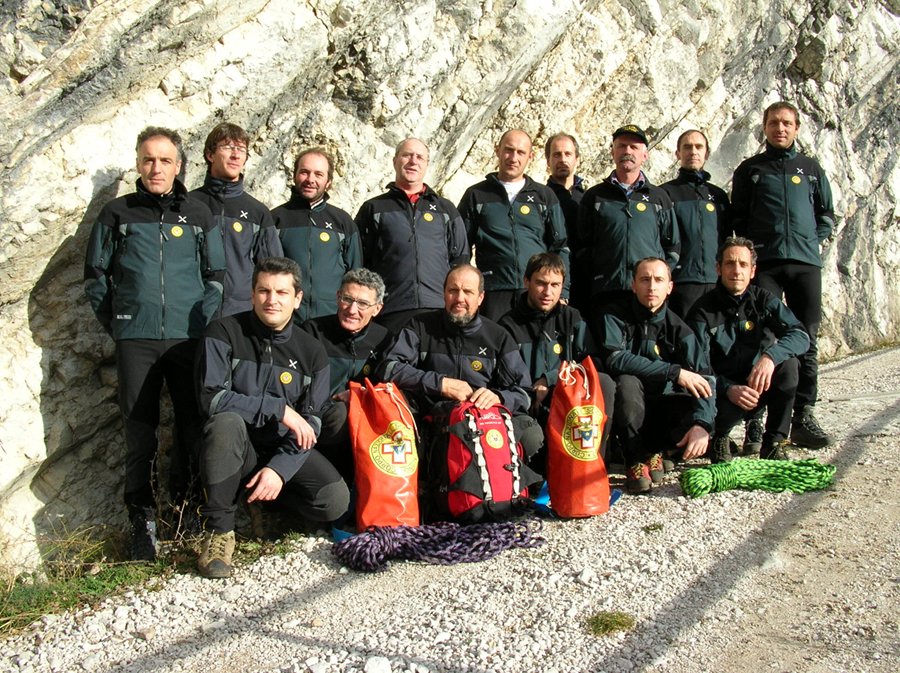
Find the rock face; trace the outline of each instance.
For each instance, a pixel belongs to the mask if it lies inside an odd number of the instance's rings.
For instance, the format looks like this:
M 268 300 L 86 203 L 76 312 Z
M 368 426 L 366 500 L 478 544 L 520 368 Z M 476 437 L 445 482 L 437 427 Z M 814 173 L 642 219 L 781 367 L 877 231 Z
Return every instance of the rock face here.
M 116 402 L 113 344 L 97 325 L 81 292 L 83 249 L 93 219 L 104 202 L 134 188 L 134 137 L 145 124 L 168 125 L 184 133 L 189 162 L 188 187 L 203 181 L 202 143 L 209 128 L 222 119 L 241 124 L 255 138 L 246 176 L 249 191 L 272 207 L 286 200 L 292 156 L 305 145 L 324 144 L 338 156 L 332 201 L 352 213 L 391 178 L 392 147 L 407 134 L 423 138 L 433 151 L 429 182 L 453 199 L 494 165 L 492 146 L 503 129 L 516 126 L 533 133 L 537 145 L 559 129 L 576 134 L 582 147 L 581 173 L 597 180 L 609 172 L 609 133 L 624 121 L 641 124 L 654 139 L 646 172 L 658 183 L 674 173 L 674 143 L 679 132 L 694 126 L 707 132 L 715 152 L 708 166 L 716 182 L 725 186 L 735 165 L 761 148 L 761 109 L 778 98 L 793 101 L 804 112 L 799 141 L 821 161 L 832 179 L 840 226 L 825 255 L 825 315 L 819 350 L 828 357 L 900 338 L 900 241 L 897 202 L 900 180 L 894 143 L 900 132 L 896 105 L 900 24 L 896 0 L 725 1 L 472 0 L 377 3 L 367 0 L 248 0 L 76 2 L 15 0 L 0 7 L 0 56 L 6 76 L 0 78 L 2 241 L 0 260 L 0 372 L 7 402 L 0 411 L 0 561 L 11 570 L 36 563 L 43 541 L 81 524 L 120 523 L 123 446 Z M 538 179 L 545 174 L 540 151 L 528 171 Z

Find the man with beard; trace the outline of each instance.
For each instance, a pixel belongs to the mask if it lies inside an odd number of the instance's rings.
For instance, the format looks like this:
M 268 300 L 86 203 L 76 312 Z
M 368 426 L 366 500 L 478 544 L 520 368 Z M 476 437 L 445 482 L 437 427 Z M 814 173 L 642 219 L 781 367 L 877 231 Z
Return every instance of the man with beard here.
M 591 314 L 598 315 L 612 303 L 630 304 L 631 298 L 631 274 L 637 261 L 649 257 L 663 258 L 672 271 L 679 261 L 679 235 L 671 200 L 665 191 L 651 183 L 641 169 L 648 156 L 648 140 L 643 130 L 633 124 L 617 128 L 613 135 L 611 154 L 615 167 L 608 177 L 585 193 L 579 210 L 578 239 L 584 249 L 588 274 L 591 278 Z
M 484 298 L 484 287 L 482 273 L 469 263 L 453 267 L 444 280 L 444 308 L 415 315 L 402 330 L 386 354 L 381 372 L 383 380 L 394 382 L 403 390 L 420 414 L 426 414 L 440 401 L 471 402 L 482 410 L 501 403 L 513 413 L 513 426 L 527 456 L 533 456 L 543 443 L 542 429 L 526 414 L 530 404 L 527 389 L 531 387 L 531 380 L 518 348 L 509 333 L 496 323 L 479 315 L 478 310 Z
M 666 300 L 673 287 L 667 262 L 658 258 L 646 258 L 635 265 L 632 284 L 633 300 L 627 305 L 618 304 L 601 316 L 601 349 L 606 369 L 616 381 L 614 427 L 623 451 L 626 467 L 626 489 L 631 494 L 649 493 L 652 483 L 660 481 L 664 472 L 663 451 L 680 449 L 685 460 L 701 456 L 706 452 L 715 417 L 714 381 L 698 337 L 677 315 L 667 310 Z
M 213 215 L 215 224 L 223 239 L 226 265 L 221 315 L 226 316 L 249 310 L 251 306 L 251 277 L 255 263 L 269 256 L 280 256 L 282 251 L 270 212 L 267 207 L 244 190 L 244 168 L 249 155 L 249 137 L 245 130 L 235 124 L 224 122 L 217 125 L 207 136 L 204 148 L 204 159 L 208 167 L 203 186 L 191 192 L 191 196 L 205 203 Z
M 398 144 L 393 161 L 395 181 L 388 184 L 388 192 L 364 202 L 355 218 L 361 235 L 365 265 L 383 278 L 386 288 L 384 308 L 377 320 L 395 334 L 411 316 L 443 305 L 440 283 L 452 266 L 469 261 L 470 251 L 463 222 L 455 206 L 440 196 L 424 182 L 429 160 L 429 149 L 420 139 L 408 138 Z
M 795 141 L 800 127 L 799 110 L 789 103 L 781 101 L 770 105 L 764 112 L 763 128 L 766 139 L 766 150 L 742 162 L 735 171 L 732 183 L 732 198 L 735 234 L 753 240 L 759 258 L 756 282 L 778 298 L 783 296 L 786 304 L 805 327 L 810 339 L 810 348 L 800 358 L 799 382 L 795 398 L 790 438 L 794 444 L 814 449 L 827 447 L 833 440 L 819 424 L 814 414 L 818 391 L 817 335 L 822 316 L 821 247 L 835 228 L 831 189 L 826 175 L 817 161 L 799 152 Z
M 499 171 L 488 175 L 485 180 L 467 189 L 458 206 L 465 224 L 469 243 L 474 246 L 477 263 L 485 277 L 485 298 L 481 311 L 484 316 L 496 320 L 512 308 L 521 290 L 525 266 L 532 255 L 548 251 L 559 253 L 568 267 L 569 252 L 566 241 L 565 222 L 558 200 L 551 189 L 532 180 L 525 171 L 533 155 L 532 141 L 527 133 L 517 128 L 504 132 L 495 148 Z M 568 288 L 564 288 L 563 295 L 568 298 Z
M 783 303 L 762 287 L 750 284 L 756 273 L 756 252 L 751 241 L 744 238 L 727 238 L 718 254 L 716 266 L 719 282 L 714 289 L 697 301 L 688 317 L 688 323 L 702 339 L 716 378 L 716 415 L 712 457 L 713 462 L 726 462 L 732 459 L 729 438 L 730 430 L 743 418 L 763 409 L 767 411 L 766 425 L 761 441 L 760 457 L 766 459 L 787 459 L 785 448 L 798 381 L 798 357 L 808 350 L 809 338 L 800 322 Z
M 332 315 L 337 311 L 336 296 L 344 273 L 362 265 L 362 252 L 357 226 L 348 213 L 328 202 L 329 196 L 327 190 L 331 187 L 334 173 L 334 158 L 324 148 L 312 148 L 301 151 L 294 163 L 293 185 L 290 200 L 274 209 L 273 214 L 284 254 L 298 263 L 306 285 L 303 301 L 295 316 L 295 320 L 302 321 L 319 316 Z
M 530 413 L 543 426 L 547 423 L 553 390 L 557 382 L 560 363 L 567 361 L 580 361 L 592 352 L 593 341 L 587 326 L 578 310 L 559 302 L 565 278 L 565 266 L 561 258 L 554 253 L 541 253 L 531 257 L 526 267 L 524 280 L 525 290 L 519 297 L 515 307 L 500 320 L 500 325 L 507 329 L 515 340 L 530 371 L 532 400 Z M 600 372 L 599 375 L 606 413 L 612 416 L 615 384 L 607 374 Z M 599 453 L 604 457 L 608 434 L 604 432 Z

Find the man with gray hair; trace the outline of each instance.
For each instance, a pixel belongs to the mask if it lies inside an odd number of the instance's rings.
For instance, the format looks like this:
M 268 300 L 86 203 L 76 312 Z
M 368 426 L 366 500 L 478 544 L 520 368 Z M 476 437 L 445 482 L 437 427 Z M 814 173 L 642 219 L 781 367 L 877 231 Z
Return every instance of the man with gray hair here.
M 304 323 L 303 328 L 324 346 L 330 365 L 330 401 L 322 415 L 323 427 L 318 446 L 338 469 L 348 482 L 352 482 L 352 460 L 348 450 L 350 440 L 347 422 L 349 392 L 347 384 L 351 381 L 361 382 L 364 378 L 372 375 L 390 339 L 387 329 L 371 320 L 383 309 L 385 286 L 380 275 L 365 268 L 357 268 L 344 273 L 336 299 L 338 308 L 336 314 L 313 318 Z
M 367 267 L 380 274 L 386 286 L 384 310 L 378 321 L 396 333 L 414 313 L 443 307 L 441 281 L 453 265 L 470 261 L 470 251 L 462 218 L 453 204 L 440 196 L 424 182 L 429 160 L 429 149 L 420 139 L 408 138 L 398 144 L 394 155 L 395 181 L 388 184 L 388 191 L 363 203 L 356 216 L 362 242 L 364 262 Z

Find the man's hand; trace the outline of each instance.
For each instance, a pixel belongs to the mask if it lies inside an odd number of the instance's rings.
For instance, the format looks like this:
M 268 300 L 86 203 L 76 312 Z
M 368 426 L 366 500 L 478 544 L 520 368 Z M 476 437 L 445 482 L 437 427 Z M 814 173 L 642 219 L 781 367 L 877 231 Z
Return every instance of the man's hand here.
M 712 389 L 709 383 L 705 377 L 701 375 L 682 368 L 677 379 L 677 383 L 683 388 L 689 392 L 696 398 L 709 398 L 712 394 Z
M 759 403 L 760 394 L 753 388 L 749 386 L 739 385 L 732 385 L 727 390 L 726 395 L 729 401 L 745 411 L 749 411 L 756 408 Z
M 761 394 L 767 391 L 770 387 L 772 378 L 775 368 L 774 362 L 770 356 L 763 354 L 757 361 L 752 368 L 747 380 L 748 386 L 754 389 L 757 393 Z
M 350 394 L 350 390 L 344 390 L 332 396 L 332 400 L 337 401 L 343 402 L 348 404 L 349 402 Z
M 709 441 L 709 434 L 703 427 L 696 425 L 692 425 L 682 438 L 676 445 L 679 448 L 683 448 L 683 456 L 684 460 L 689 460 L 701 456 L 706 452 Z
M 473 392 L 469 399 L 478 409 L 486 409 L 490 407 L 501 403 L 500 397 L 492 391 L 486 388 L 479 388 Z
M 445 398 L 461 402 L 469 400 L 474 391 L 470 384 L 462 380 L 449 377 L 443 377 L 441 384 L 441 396 Z
M 315 431 L 303 417 L 288 405 L 286 405 L 282 423 L 295 435 L 298 447 L 304 450 L 310 449 L 315 445 L 316 441 Z
M 271 501 L 277 498 L 283 486 L 283 482 L 280 476 L 273 469 L 264 467 L 253 476 L 247 484 L 246 488 L 251 491 L 247 497 L 247 503 L 257 501 Z
M 534 382 L 533 386 L 534 396 L 534 400 L 532 406 L 532 412 L 535 413 L 539 410 L 549 391 L 546 378 L 542 376 Z

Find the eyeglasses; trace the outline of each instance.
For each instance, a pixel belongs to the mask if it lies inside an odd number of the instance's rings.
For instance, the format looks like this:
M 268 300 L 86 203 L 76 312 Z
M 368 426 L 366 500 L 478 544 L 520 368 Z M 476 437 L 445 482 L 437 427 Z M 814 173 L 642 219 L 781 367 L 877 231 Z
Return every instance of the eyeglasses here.
M 365 311 L 374 307 L 375 303 L 370 302 L 358 299 L 348 295 L 339 295 L 338 300 L 342 307 L 349 308 L 355 303 L 360 311 Z
M 242 155 L 248 154 L 248 148 L 244 146 L 235 145 L 231 144 L 221 145 L 217 146 L 217 150 L 224 150 L 230 153 L 236 153 Z

